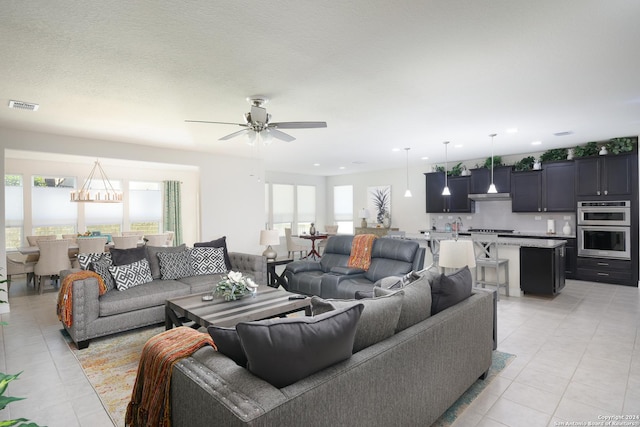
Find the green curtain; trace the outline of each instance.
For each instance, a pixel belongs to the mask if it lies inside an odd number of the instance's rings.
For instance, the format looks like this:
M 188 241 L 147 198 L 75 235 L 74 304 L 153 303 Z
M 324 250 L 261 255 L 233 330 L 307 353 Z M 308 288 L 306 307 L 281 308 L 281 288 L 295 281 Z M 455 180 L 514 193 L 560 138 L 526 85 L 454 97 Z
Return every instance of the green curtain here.
M 173 244 L 177 246 L 183 243 L 181 209 L 181 181 L 164 181 L 164 216 L 164 231 L 174 231 L 174 237 Z

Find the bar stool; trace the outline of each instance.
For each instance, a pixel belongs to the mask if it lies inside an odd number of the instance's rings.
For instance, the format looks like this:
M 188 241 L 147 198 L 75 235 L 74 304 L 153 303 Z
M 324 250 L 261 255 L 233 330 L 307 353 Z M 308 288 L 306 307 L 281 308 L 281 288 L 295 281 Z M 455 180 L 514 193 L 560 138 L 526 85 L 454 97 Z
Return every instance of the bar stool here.
M 475 279 L 476 285 L 480 285 L 484 288 L 488 284 L 496 287 L 496 299 L 499 300 L 500 292 L 500 287 L 504 287 L 506 296 L 509 296 L 509 268 L 508 259 L 503 259 L 499 258 L 498 243 L 498 234 L 485 234 L 471 233 L 471 238 L 476 249 L 476 275 Z M 486 280 L 486 268 L 494 269 L 495 273 L 495 280 Z M 500 273 L 501 267 L 504 267 L 504 281 L 500 281 Z
M 432 256 L 432 264 L 424 270 L 429 270 L 434 267 L 439 268 L 439 259 L 440 245 L 440 241 L 452 239 L 452 232 L 437 232 L 429 231 L 429 246 Z

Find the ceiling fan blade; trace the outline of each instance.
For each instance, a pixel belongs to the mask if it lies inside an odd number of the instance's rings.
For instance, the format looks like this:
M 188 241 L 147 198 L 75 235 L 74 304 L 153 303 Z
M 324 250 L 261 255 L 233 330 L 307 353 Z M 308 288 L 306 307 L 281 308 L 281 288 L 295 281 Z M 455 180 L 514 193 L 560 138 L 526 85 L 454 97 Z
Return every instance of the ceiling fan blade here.
M 218 124 L 233 125 L 242 126 L 246 126 L 246 124 L 235 123 L 221 122 L 208 121 L 190 120 L 185 120 L 185 122 L 198 123 Z
M 289 142 L 293 141 L 297 138 L 292 137 L 292 136 L 271 127 L 267 131 L 275 138 L 284 141 Z
M 253 130 L 248 127 L 245 127 L 247 128 L 240 130 L 220 138 L 218 139 L 222 141 L 224 140 L 228 140 L 241 135 L 247 132 L 251 131 Z
M 327 122 L 314 122 L 306 121 L 304 122 L 290 122 L 270 123 L 270 127 L 271 126 L 284 129 L 291 129 L 312 128 L 327 128 Z

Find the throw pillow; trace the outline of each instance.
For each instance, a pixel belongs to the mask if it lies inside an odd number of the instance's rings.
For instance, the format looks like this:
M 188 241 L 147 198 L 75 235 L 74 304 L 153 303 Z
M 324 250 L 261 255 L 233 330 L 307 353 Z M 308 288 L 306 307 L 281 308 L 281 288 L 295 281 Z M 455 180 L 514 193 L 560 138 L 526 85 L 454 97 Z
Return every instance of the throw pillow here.
M 428 318 L 431 316 L 432 296 L 431 285 L 430 287 L 431 274 L 421 274 L 421 278 L 401 288 L 405 295 L 402 304 L 402 309 L 398 321 L 395 332 L 399 332 Z M 374 287 L 374 296 L 380 296 L 399 291 L 395 289 L 386 289 L 378 287 Z
M 244 322 L 237 324 L 236 329 L 248 361 L 247 368 L 254 374 L 278 388 L 282 388 L 334 364 L 351 357 L 356 328 L 363 308 L 361 303 L 340 310 L 336 310 L 314 317 L 297 317 L 270 319 L 256 322 Z
M 215 344 L 218 351 L 233 360 L 238 365 L 246 368 L 247 362 L 247 358 L 241 344 L 239 336 L 235 328 L 228 328 L 213 326 L 209 326 L 207 329 Z
M 226 241 L 226 236 L 221 237 L 221 238 L 213 240 L 209 242 L 203 242 L 195 243 L 193 247 L 209 247 L 222 248 L 224 252 L 225 265 L 228 272 L 232 269 L 231 261 L 228 252 Z
M 191 260 L 189 251 L 182 251 L 180 252 L 159 252 L 157 253 L 160 263 L 161 276 L 162 280 L 173 280 L 194 275 L 191 266 Z
M 146 259 L 142 259 L 133 263 L 119 266 L 113 266 L 109 267 L 109 271 L 113 277 L 117 288 L 120 292 L 135 286 L 150 282 L 153 280 L 150 270 L 148 261 Z
M 221 273 L 225 273 L 229 270 L 227 270 L 224 258 L 224 251 L 222 248 L 204 247 L 195 247 L 190 251 L 191 265 L 194 275 L 201 275 Z
M 115 266 L 127 265 L 146 258 L 146 248 L 143 246 L 140 247 L 127 249 L 118 249 L 114 248 L 110 249 L 112 260 L 112 264 Z
M 79 265 L 82 270 L 89 270 L 92 262 L 97 261 L 103 258 L 108 259 L 111 264 L 111 257 L 110 253 L 101 252 L 103 253 L 79 253 L 77 256 L 77 260 Z
M 432 297 L 431 314 L 433 315 L 445 309 L 454 305 L 467 298 L 471 295 L 472 287 L 472 277 L 468 266 L 466 266 L 448 276 L 442 274 L 432 282 Z
M 187 250 L 186 244 L 182 244 L 175 247 L 153 246 L 145 246 L 150 267 L 153 279 L 160 279 L 162 275 L 160 268 L 160 263 L 159 259 L 157 255 L 160 252 L 181 252 Z
M 359 303 L 364 304 L 364 309 L 357 326 L 353 349 L 354 353 L 392 336 L 395 332 L 402 307 L 404 296 L 404 291 L 399 291 L 386 296 L 356 300 L 345 300 L 333 299 L 327 300 L 314 296 L 311 300 L 312 315 L 318 315 L 336 309 L 349 307 Z
M 108 291 L 113 290 L 116 286 L 113 278 L 109 270 L 112 265 L 110 256 L 109 258 L 104 257 L 96 261 L 92 262 L 90 269 L 100 275 L 104 282 Z

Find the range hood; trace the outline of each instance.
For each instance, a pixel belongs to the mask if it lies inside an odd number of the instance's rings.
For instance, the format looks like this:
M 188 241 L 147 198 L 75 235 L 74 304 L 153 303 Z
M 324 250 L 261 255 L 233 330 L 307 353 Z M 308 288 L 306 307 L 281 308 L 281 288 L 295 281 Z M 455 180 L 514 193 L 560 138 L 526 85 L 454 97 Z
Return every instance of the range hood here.
M 468 198 L 475 201 L 480 201 L 501 200 L 510 200 L 511 198 L 510 193 L 475 193 L 473 194 L 468 194 Z

